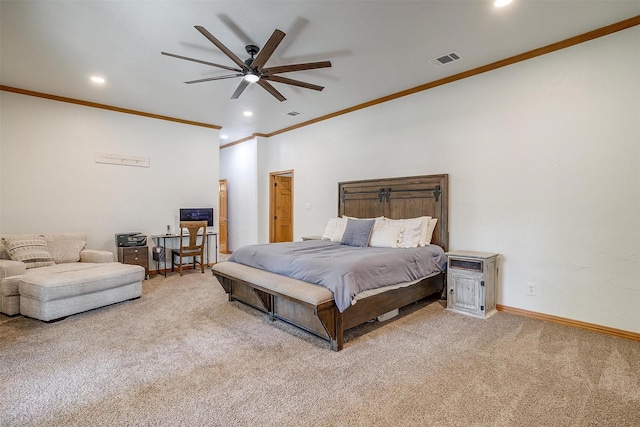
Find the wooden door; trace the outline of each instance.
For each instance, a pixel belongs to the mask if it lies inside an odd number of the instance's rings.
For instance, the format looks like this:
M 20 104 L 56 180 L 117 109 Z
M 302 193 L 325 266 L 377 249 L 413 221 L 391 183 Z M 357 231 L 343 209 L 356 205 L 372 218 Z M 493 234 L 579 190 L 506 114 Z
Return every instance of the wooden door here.
M 228 220 L 227 183 L 227 179 L 219 180 L 219 252 L 226 254 L 228 253 Z
M 293 241 L 293 218 L 292 214 L 293 204 L 293 179 L 291 171 L 284 174 L 272 174 L 271 203 L 271 210 L 272 214 L 270 242 L 289 242 Z

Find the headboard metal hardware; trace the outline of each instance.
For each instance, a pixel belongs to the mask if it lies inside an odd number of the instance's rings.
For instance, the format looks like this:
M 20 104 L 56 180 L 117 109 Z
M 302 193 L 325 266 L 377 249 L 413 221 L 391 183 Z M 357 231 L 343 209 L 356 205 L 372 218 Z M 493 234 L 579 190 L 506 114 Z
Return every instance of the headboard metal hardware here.
M 441 192 L 441 188 L 440 185 L 437 185 L 434 191 L 434 196 L 435 202 L 438 202 Z
M 384 198 L 387 203 L 390 201 L 390 193 L 392 189 L 390 188 L 384 189 L 386 188 L 381 188 L 378 192 L 378 198 L 380 202 L 382 202 Z

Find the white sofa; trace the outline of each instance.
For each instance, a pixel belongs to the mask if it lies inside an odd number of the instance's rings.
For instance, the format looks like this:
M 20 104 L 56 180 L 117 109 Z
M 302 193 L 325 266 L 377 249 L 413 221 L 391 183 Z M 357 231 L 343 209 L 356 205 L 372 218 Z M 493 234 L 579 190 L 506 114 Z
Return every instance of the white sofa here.
M 138 266 L 115 263 L 113 253 L 106 251 L 85 249 L 87 239 L 84 233 L 51 233 L 42 234 L 0 235 L 0 312 L 10 316 L 20 314 L 46 321 L 56 320 L 70 315 L 119 302 L 140 297 L 145 276 L 145 268 Z

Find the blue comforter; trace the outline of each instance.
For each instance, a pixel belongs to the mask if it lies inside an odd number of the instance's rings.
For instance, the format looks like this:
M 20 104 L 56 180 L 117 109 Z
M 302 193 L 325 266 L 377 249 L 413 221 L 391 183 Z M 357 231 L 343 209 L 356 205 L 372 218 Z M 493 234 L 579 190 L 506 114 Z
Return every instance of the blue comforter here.
M 228 260 L 234 262 L 324 286 L 333 292 L 336 305 L 341 313 L 350 306 L 355 295 L 366 290 L 413 281 L 427 277 L 444 270 L 446 265 L 446 256 L 442 248 L 436 245 L 414 248 L 396 248 L 356 247 L 348 246 L 326 240 L 311 240 L 302 242 L 249 245 L 236 250 Z

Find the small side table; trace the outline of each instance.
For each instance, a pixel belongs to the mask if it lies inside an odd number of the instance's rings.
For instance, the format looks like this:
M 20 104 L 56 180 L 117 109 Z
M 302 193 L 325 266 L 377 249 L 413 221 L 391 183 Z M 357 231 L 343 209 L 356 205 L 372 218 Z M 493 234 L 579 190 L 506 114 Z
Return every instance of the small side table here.
M 141 266 L 145 268 L 145 277 L 148 278 L 149 274 L 148 246 L 137 246 L 135 247 L 118 247 L 118 261 L 124 264 L 137 265 Z
M 492 253 L 469 251 L 452 251 L 447 253 L 448 258 L 447 281 L 447 309 L 463 314 L 484 319 L 489 317 L 496 312 L 496 300 L 498 273 L 497 262 L 498 254 Z

